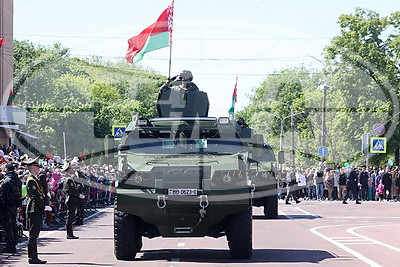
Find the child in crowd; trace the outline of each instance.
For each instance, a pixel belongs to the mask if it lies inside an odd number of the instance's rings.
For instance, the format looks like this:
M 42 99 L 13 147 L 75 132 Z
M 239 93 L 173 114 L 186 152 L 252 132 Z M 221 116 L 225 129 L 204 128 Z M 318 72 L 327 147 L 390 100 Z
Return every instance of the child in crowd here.
M 381 180 L 377 188 L 377 192 L 376 190 L 378 196 L 377 199 L 378 200 L 383 201 L 384 195 L 384 190 L 385 192 L 384 187 L 382 182 Z

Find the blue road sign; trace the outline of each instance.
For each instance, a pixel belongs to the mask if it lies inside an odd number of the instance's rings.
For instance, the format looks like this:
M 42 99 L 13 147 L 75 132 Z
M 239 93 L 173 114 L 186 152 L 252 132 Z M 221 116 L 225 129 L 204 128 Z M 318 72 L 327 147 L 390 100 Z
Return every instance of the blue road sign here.
M 318 154 L 323 157 L 327 156 L 328 154 L 328 148 L 324 146 L 322 146 L 318 148 Z
M 112 133 L 115 140 L 119 140 L 123 138 L 122 137 L 125 131 L 126 127 L 124 126 L 112 126 Z
M 370 148 L 370 152 L 373 153 L 386 153 L 387 143 L 387 141 L 385 137 L 372 137 L 371 139 Z

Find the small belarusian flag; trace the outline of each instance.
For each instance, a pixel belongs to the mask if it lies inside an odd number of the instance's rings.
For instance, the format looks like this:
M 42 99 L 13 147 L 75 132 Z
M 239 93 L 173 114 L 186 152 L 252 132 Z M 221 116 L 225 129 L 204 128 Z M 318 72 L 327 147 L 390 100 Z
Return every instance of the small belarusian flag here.
M 238 77 L 236 77 L 236 81 L 233 92 L 232 97 L 232 102 L 231 107 L 228 112 L 231 119 L 234 119 L 234 114 L 235 104 L 237 101 L 237 83 Z
M 128 49 L 125 57 L 128 62 L 133 64 L 143 59 L 144 54 L 148 52 L 152 51 L 169 46 L 172 42 L 173 11 L 174 5 L 174 0 L 165 10 L 164 10 L 155 23 L 154 23 L 145 29 L 138 35 L 133 37 L 128 40 Z
M 13 106 L 11 105 L 13 105 L 13 101 L 15 97 L 15 93 L 14 95 L 13 90 L 12 88 L 10 91 L 9 97 L 7 101 L 7 105 Z

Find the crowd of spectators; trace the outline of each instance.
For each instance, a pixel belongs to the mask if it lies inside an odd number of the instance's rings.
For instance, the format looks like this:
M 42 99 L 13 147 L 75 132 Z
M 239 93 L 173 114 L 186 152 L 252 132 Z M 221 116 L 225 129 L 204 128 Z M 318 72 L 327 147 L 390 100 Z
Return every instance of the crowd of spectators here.
M 113 203 L 115 191 L 115 183 L 117 179 L 117 172 L 113 165 L 106 164 L 99 166 L 98 164 L 86 165 L 76 157 L 68 161 L 73 163 L 77 172 L 79 173 L 79 182 L 82 186 L 82 193 L 84 197 L 81 201 L 80 205 L 87 211 L 93 211 L 102 206 L 108 205 Z M 61 168 L 64 162 L 59 156 L 55 156 L 51 159 L 45 160 L 41 160 L 41 175 L 39 177 L 45 192 L 45 203 L 48 208 L 46 208 L 43 224 L 44 228 L 54 225 L 59 225 L 65 222 L 66 207 L 65 200 L 65 193 L 63 189 L 65 176 L 61 172 Z M 18 209 L 18 220 L 21 224 L 21 226 L 25 225 L 25 209 L 27 192 L 25 183 L 28 178 L 29 174 L 26 168 L 21 164 L 24 159 L 27 159 L 27 155 L 22 155 L 21 151 L 13 147 L 0 146 L 0 182 L 6 172 L 5 167 L 8 164 L 13 164 L 18 177 L 22 183 L 22 198 L 21 205 Z
M 356 182 L 358 198 L 363 201 L 400 201 L 399 197 L 400 185 L 400 167 L 396 166 L 375 167 L 347 167 L 332 167 L 325 163 L 320 162 L 316 168 L 307 168 L 303 170 L 295 169 L 278 171 L 277 176 L 279 187 L 278 194 L 281 199 L 285 198 L 286 188 L 295 181 L 295 184 L 291 190 L 298 197 L 307 200 L 338 200 L 343 201 L 347 191 L 346 184 L 346 171 L 351 168 L 356 172 L 357 176 L 357 182 Z M 351 199 L 357 199 L 353 195 Z

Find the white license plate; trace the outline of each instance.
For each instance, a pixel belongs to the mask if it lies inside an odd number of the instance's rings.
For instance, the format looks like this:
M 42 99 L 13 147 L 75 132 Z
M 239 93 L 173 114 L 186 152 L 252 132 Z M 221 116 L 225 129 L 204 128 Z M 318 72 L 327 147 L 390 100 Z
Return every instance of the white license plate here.
M 183 196 L 188 195 L 197 195 L 197 189 L 168 189 L 168 195 L 181 195 Z

